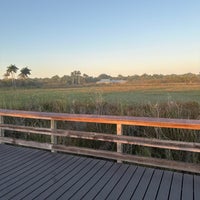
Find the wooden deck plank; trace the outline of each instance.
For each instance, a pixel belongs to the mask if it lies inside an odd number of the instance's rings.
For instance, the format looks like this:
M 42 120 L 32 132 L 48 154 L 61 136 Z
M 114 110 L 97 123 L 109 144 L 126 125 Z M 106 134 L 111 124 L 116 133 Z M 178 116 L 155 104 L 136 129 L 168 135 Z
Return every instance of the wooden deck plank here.
M 0 173 L 1 174 L 3 174 L 13 170 L 17 168 L 31 160 L 37 158 L 37 156 L 41 154 L 41 152 L 36 152 L 32 151 L 34 152 L 18 152 L 18 156 L 16 155 L 15 157 L 11 157 L 11 159 L 7 159 L 10 161 L 6 162 L 1 162 Z
M 7 198 L 14 198 L 18 193 L 26 188 L 30 187 L 33 183 L 38 181 L 43 177 L 52 172 L 61 165 L 63 164 L 62 157 L 64 157 L 65 156 L 60 157 L 60 158 L 56 156 L 49 158 L 49 163 L 36 171 L 36 170 L 28 176 L 25 177 L 21 179 L 18 176 L 16 179 L 12 179 L 12 183 L 8 182 L 1 187 L 0 188 L 0 197 L 4 197 L 5 194 Z M 14 184 L 15 183 L 17 184 Z
M 27 152 L 27 151 L 32 152 L 30 151 L 34 150 L 30 148 L 18 148 L 19 146 L 4 144 L 0 144 L 0 150 L 1 154 L 5 154 L 16 153 L 20 151 Z M 38 149 L 34 149 L 35 150 L 35 152 L 39 151 Z M 1 156 L 0 158 L 1 160 Z
M 58 196 L 63 193 L 64 193 L 65 189 L 66 188 L 62 188 L 63 185 L 69 182 L 69 186 L 71 183 L 71 181 L 74 177 L 79 178 L 80 173 L 82 173 L 83 169 L 85 172 L 85 167 L 87 171 L 87 166 L 89 166 L 91 162 L 92 163 L 92 159 L 86 159 L 82 162 L 71 171 L 66 175 L 68 176 L 64 176 L 57 181 L 56 184 L 51 185 L 48 189 L 42 192 L 38 197 L 40 199 L 45 199 L 51 197 L 55 195 Z M 90 165 L 92 166 L 94 165 Z
M 1 162 L 1 159 L 5 158 L 2 156 L 7 155 L 17 152 L 15 151 L 20 151 L 20 149 L 19 148 L 15 150 L 16 149 L 12 148 L 12 146 L 1 144 L 0 147 L 0 160 Z
M 18 159 L 15 157 L 19 157 L 20 153 L 20 151 L 15 151 L 17 152 L 8 151 L 10 152 L 7 152 L 2 155 L 0 155 L 0 161 L 2 164 L 0 167 L 3 167 L 3 163 L 5 165 L 7 163 L 11 161 L 13 161 L 13 159 Z
M 84 186 L 77 191 L 71 198 L 71 200 L 75 200 L 80 199 L 86 195 L 92 188 L 93 187 L 103 178 L 101 177 L 104 177 L 107 171 L 112 167 L 113 163 L 109 162 L 107 162 L 104 167 L 100 170 L 99 171 L 96 175 L 91 178 L 88 182 L 84 184 Z
M 108 182 L 107 185 L 106 183 L 100 193 L 98 193 L 96 197 L 94 199 L 98 200 L 105 199 L 107 198 L 109 194 L 120 180 L 123 175 L 124 175 L 128 168 L 128 165 L 123 165 L 118 169 L 117 174 L 116 172 Z
M 42 186 L 45 185 L 49 181 L 53 183 L 55 183 L 57 180 L 57 175 L 63 171 L 65 171 L 67 167 L 68 167 L 78 160 L 80 160 L 76 158 L 71 158 L 73 159 L 66 160 L 61 166 L 56 168 L 56 169 L 57 170 L 52 173 L 47 174 L 47 175 L 42 177 L 39 181 L 35 181 L 31 183 L 31 187 L 32 188 L 28 187 L 21 192 L 17 195 L 15 196 L 19 199 L 24 199 L 24 198 L 33 199 L 33 195 L 32 194 L 32 198 L 30 198 L 29 194 L 31 194 Z M 27 197 L 28 195 L 29 197 Z M 44 188 L 43 189 L 44 191 Z
M 162 199 L 163 200 L 168 200 L 169 195 L 170 191 L 171 182 L 173 174 L 173 172 L 169 171 L 164 171 L 164 172 L 160 186 L 157 196 L 156 200 L 157 199 L 158 200 Z
M 71 187 L 62 194 L 63 195 L 59 197 L 60 200 L 64 200 L 69 199 L 81 188 L 96 174 L 105 166 L 106 162 L 107 161 L 101 161 L 93 168 L 86 174 L 77 182 Z
M 91 168 L 96 168 L 97 164 L 100 161 L 96 160 L 91 160 L 91 162 L 89 163 L 76 174 L 68 180 L 57 189 L 55 193 L 51 193 L 47 198 L 49 199 L 47 200 L 51 200 L 60 199 L 63 194 L 68 190 L 75 184 L 79 181 L 93 169 Z
M 134 174 L 136 170 L 136 166 L 129 166 L 129 167 L 123 176 L 115 186 L 107 198 L 108 200 L 117 199 L 118 199 L 126 186 Z
M 13 173 L 8 174 L 8 176 L 6 176 L 6 174 L 1 175 L 2 179 L 1 181 L 0 179 L 0 185 L 4 184 L 4 187 L 7 184 L 12 184 L 16 182 L 16 181 L 24 178 L 25 177 L 30 176 L 36 171 L 37 171 L 43 167 L 48 165 L 52 163 L 52 156 L 46 156 L 43 160 L 40 156 L 39 160 L 35 159 L 32 161 L 35 162 L 34 165 L 30 165 L 26 166 L 27 165 L 23 165 L 19 168 L 16 168 L 16 172 L 14 168 Z M 6 182 L 6 184 L 4 180 L 7 179 Z M 45 153 L 44 155 L 46 155 Z
M 88 193 L 84 196 L 83 197 L 82 199 L 86 200 L 90 199 L 94 199 L 97 194 L 101 191 L 105 184 L 109 183 L 108 182 L 112 177 L 116 172 L 117 174 L 117 172 L 121 165 L 119 163 L 115 163 L 105 174 L 94 187 L 92 187 Z
M 182 189 L 182 182 L 183 174 L 179 173 L 174 173 L 174 174 L 172 178 L 171 188 L 169 198 L 169 200 L 180 199 L 181 199 Z
M 21 199 L 28 200 L 33 199 L 38 200 L 49 199 L 47 200 L 56 199 L 71 199 L 75 200 L 84 199 L 119 199 L 123 200 L 130 199 L 168 199 L 172 200 L 179 199 L 187 199 L 200 200 L 200 176 L 191 174 L 174 172 L 131 165 L 120 163 L 116 163 L 108 161 L 64 154 L 56 153 L 34 149 L 30 149 L 22 147 L 8 146 L 0 143 L 0 161 L 1 158 L 5 159 L 5 163 L 0 162 L 0 169 L 5 170 L 0 173 L 0 199 L 6 200 L 8 199 L 17 200 Z M 4 167 L 7 166 L 8 170 Z
M 26 149 L 22 150 L 21 148 L 18 149 L 17 147 L 15 151 L 13 148 L 9 148 L 12 150 L 10 150 L 3 155 L 1 155 L 1 159 L 0 161 L 1 163 L 0 168 L 5 167 L 3 166 L 10 162 L 12 162 L 13 165 L 15 159 L 17 162 L 19 158 L 23 158 L 20 155 L 21 151 L 23 153 L 24 157 L 30 153 L 30 154 L 34 154 L 37 152 L 33 151 L 35 152 L 30 151 L 30 149 Z M 3 151 L 2 149 L 1 151 Z
M 37 170 L 36 167 L 39 168 L 38 160 L 39 162 L 42 158 L 42 163 L 44 164 L 48 164 L 49 162 L 49 158 L 51 157 L 47 154 L 43 154 L 43 155 L 37 157 L 36 159 L 28 161 L 28 162 L 23 165 L 21 165 L 21 166 L 1 175 L 0 185 L 5 183 L 11 180 L 17 178 L 15 177 L 23 176 L 21 175 L 25 176 L 29 175 L 31 173 L 32 169 Z
M 28 176 L 32 176 L 33 173 L 39 170 L 45 166 L 49 164 L 51 164 L 52 161 L 51 156 L 50 158 L 48 154 L 46 155 L 45 153 L 45 157 L 39 157 L 38 161 L 37 159 L 33 160 L 33 164 L 28 163 L 30 164 L 27 166 L 21 166 L 23 167 L 16 171 L 13 170 L 13 173 L 6 177 L 7 176 L 2 176 L 3 180 L 1 181 L 0 179 L 0 183 L 3 184 L 6 182 L 10 184 L 14 181 L 21 180 L 26 177 Z
M 152 178 L 148 188 L 145 195 L 144 200 L 155 200 L 157 195 L 160 184 L 162 178 L 163 172 L 162 170 L 155 170 L 155 171 Z
M 138 167 L 132 177 L 128 184 L 119 198 L 120 200 L 129 199 L 130 199 L 137 187 L 145 171 L 145 168 L 143 167 Z
M 59 181 L 62 177 L 67 176 L 71 172 L 85 160 L 84 158 L 80 158 L 74 157 L 73 159 L 68 162 L 65 166 L 65 170 L 62 171 L 56 170 L 56 172 L 51 179 L 47 180 L 46 181 L 44 184 L 42 180 L 40 183 L 37 184 L 36 182 L 36 188 L 33 184 L 33 191 L 25 196 L 25 197 L 23 198 L 28 200 L 37 198 L 41 197 L 42 192 L 46 191 L 48 189 Z
M 199 200 L 200 198 L 200 176 L 194 176 L 194 200 Z
M 31 155 L 35 155 L 35 152 L 29 153 L 31 152 L 23 152 L 23 158 L 20 154 L 21 152 L 19 151 L 17 152 L 16 152 L 11 155 L 7 154 L 3 156 L 5 157 L 0 161 L 1 163 L 0 168 L 1 172 L 0 170 L 1 173 L 4 168 L 8 169 L 8 167 L 12 166 L 13 168 L 13 165 L 18 165 L 20 161 L 20 160 L 24 160 L 28 158 L 29 159 Z
M 142 179 L 141 179 L 139 184 L 136 190 L 131 198 L 132 199 L 143 199 L 147 190 L 148 187 L 151 181 L 151 179 L 155 170 L 153 169 L 146 168 L 145 173 L 143 175 Z
M 193 198 L 193 191 L 194 193 L 193 186 L 193 176 L 192 176 L 188 174 L 184 174 L 183 176 L 183 180 L 182 193 L 182 200 L 194 199 Z

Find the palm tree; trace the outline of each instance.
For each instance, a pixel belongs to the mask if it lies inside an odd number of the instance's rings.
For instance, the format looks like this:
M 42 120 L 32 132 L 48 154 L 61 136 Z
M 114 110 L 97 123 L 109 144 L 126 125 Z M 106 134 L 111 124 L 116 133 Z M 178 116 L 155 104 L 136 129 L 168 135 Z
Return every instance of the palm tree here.
M 15 86 L 16 86 L 15 83 L 15 73 L 17 73 L 18 69 L 15 65 L 11 64 L 11 65 L 7 67 L 7 69 L 6 74 L 10 76 L 11 74 L 12 81 L 12 85 Z
M 81 77 L 81 72 L 80 71 L 76 71 L 77 80 L 77 84 L 80 84 L 80 77 L 81 79 L 80 75 Z
M 27 76 L 31 74 L 30 70 L 31 71 L 28 67 L 24 67 L 26 68 L 23 68 L 20 70 L 21 74 L 20 72 L 19 77 L 22 77 L 20 78 L 25 79 L 29 77 Z
M 72 84 L 73 86 L 75 83 L 75 71 L 73 72 L 71 72 Z
M 80 84 L 81 74 L 81 73 L 82 72 L 78 71 L 74 70 L 76 71 L 71 72 L 72 84 L 78 84 L 76 85 Z

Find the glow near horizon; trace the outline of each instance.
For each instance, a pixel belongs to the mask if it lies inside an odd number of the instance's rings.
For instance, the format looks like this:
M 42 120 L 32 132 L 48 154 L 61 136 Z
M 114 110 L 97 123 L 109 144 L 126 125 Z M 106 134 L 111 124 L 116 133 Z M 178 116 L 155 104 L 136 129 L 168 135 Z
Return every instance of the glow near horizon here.
M 14 64 L 20 68 L 27 66 L 32 70 L 32 77 L 50 77 L 54 75 L 62 76 L 67 75 L 74 70 L 79 70 L 83 73 L 94 76 L 104 73 L 116 76 L 119 74 L 125 75 L 144 74 L 142 73 L 155 74 L 170 74 L 174 73 L 181 74 L 192 72 L 193 73 L 199 73 L 200 69 L 200 1 L 194 0 L 189 1 L 183 0 L 169 0 L 165 2 L 157 0 L 147 1 L 123 0 L 96 1 L 88 0 L 19 0 L 0 0 L 1 5 L 0 10 L 0 28 L 1 32 L 0 43 L 0 77 L 5 73 L 7 65 Z

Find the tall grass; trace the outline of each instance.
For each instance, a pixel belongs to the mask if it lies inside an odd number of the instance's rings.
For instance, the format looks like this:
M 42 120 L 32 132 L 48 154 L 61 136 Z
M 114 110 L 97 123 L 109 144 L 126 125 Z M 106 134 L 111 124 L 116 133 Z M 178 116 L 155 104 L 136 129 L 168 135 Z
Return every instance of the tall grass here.
M 39 111 L 52 112 L 86 114 L 113 115 L 126 116 L 158 117 L 166 118 L 199 119 L 200 117 L 200 101 L 198 101 L 199 90 L 189 91 L 180 91 L 175 93 L 171 93 L 163 89 L 151 89 L 139 91 L 134 90 L 128 91 L 119 91 L 100 88 L 81 88 L 79 89 L 68 89 L 52 90 L 48 89 L 32 90 L 21 90 L 1 91 L 0 102 L 0 108 L 15 109 Z M 169 140 L 173 140 L 193 142 L 200 142 L 200 132 L 196 131 L 176 129 L 128 126 L 123 126 L 123 135 L 132 135 L 140 137 L 157 138 Z M 154 148 L 142 147 L 131 145 L 123 145 L 124 152 L 134 154 L 156 157 L 165 158 L 173 160 L 177 160 L 200 163 L 200 155 L 193 153 L 165 150 L 162 150 Z M 114 125 L 110 125 L 90 123 L 80 123 L 58 122 L 58 128 L 63 129 L 79 130 L 101 132 L 115 134 L 117 129 Z M 85 140 L 73 139 L 68 139 L 59 137 L 58 140 L 60 143 L 102 149 L 116 150 L 116 145 L 108 142 L 97 142 Z M 15 119 L 7 118 L 7 123 L 11 123 L 14 119 L 16 124 L 22 124 L 41 127 L 50 127 L 49 121 L 39 120 Z M 29 139 L 38 140 L 42 142 L 49 142 L 50 138 L 46 136 L 37 136 L 30 134 L 23 134 L 12 132 L 5 133 L 10 136 Z M 190 95 L 196 96 L 196 100 L 190 99 Z M 175 94 L 175 99 L 173 94 Z

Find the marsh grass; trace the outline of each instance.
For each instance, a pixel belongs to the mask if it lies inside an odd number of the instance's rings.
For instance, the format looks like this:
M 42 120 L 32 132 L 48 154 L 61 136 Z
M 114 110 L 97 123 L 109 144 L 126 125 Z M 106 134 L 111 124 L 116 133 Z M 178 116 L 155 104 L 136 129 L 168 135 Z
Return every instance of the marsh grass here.
M 128 85 L 124 86 L 112 86 L 80 88 L 58 89 L 20 89 L 0 90 L 0 108 L 50 112 L 85 114 L 111 115 L 128 116 L 155 117 L 164 118 L 195 119 L 200 119 L 200 89 L 197 87 L 179 86 L 175 87 L 169 86 L 135 86 Z M 130 126 L 123 126 L 123 134 L 141 137 L 154 138 L 193 142 L 200 142 L 200 132 L 191 130 L 144 127 Z M 200 163 L 200 155 L 193 153 L 174 151 L 130 145 L 123 145 L 124 152 L 133 154 L 177 160 Z M 90 131 L 116 134 L 116 127 L 112 125 L 89 123 L 80 123 L 58 122 L 58 129 L 64 129 Z M 94 148 L 95 149 L 106 149 L 116 151 L 116 145 L 112 143 L 65 138 L 59 137 L 58 140 L 61 144 L 71 145 Z M 6 123 L 12 123 L 14 119 L 14 124 L 41 127 L 50 127 L 50 122 L 43 120 L 31 120 L 15 118 L 6 118 Z M 26 134 L 14 132 L 6 132 L 7 136 L 22 138 L 29 140 L 36 140 L 42 142 L 49 142 L 51 137 L 30 134 Z

